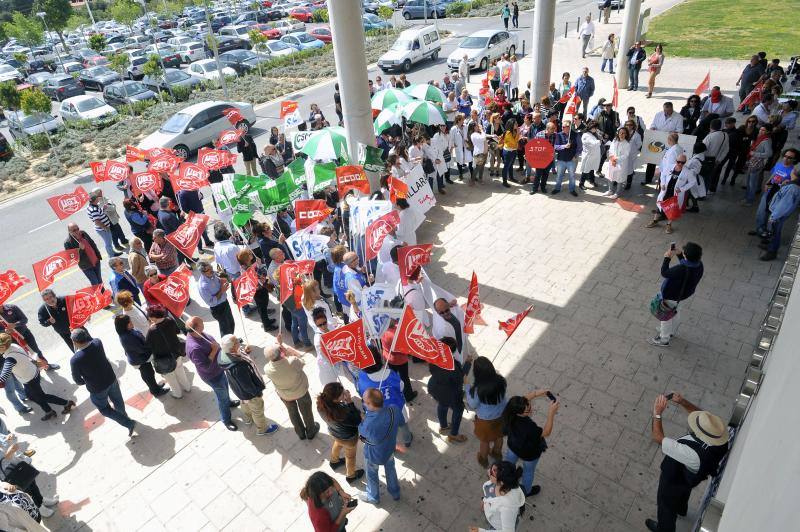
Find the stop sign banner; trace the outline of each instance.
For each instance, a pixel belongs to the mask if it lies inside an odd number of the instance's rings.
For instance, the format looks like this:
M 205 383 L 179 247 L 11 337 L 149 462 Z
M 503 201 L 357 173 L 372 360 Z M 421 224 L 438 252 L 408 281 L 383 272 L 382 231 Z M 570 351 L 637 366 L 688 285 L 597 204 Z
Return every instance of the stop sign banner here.
M 531 168 L 540 169 L 547 168 L 553 162 L 554 154 L 554 146 L 546 139 L 540 138 L 536 138 L 527 141 L 525 145 L 525 159 Z

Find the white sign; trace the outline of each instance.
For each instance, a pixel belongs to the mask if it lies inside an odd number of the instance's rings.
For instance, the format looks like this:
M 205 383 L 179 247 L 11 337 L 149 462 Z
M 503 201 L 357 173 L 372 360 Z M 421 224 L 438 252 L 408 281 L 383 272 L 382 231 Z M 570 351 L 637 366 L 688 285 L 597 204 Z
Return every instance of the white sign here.
M 300 150 L 304 147 L 308 140 L 315 131 L 298 131 L 293 134 L 292 138 L 292 142 L 295 153 Z
M 667 138 L 670 132 L 647 129 L 644 133 L 642 148 L 639 162 L 646 164 L 659 164 L 668 148 L 667 143 Z M 678 144 L 683 148 L 688 158 L 692 156 L 693 152 L 693 147 L 696 141 L 696 136 L 691 135 L 679 134 Z
M 296 260 L 311 260 L 318 261 L 324 259 L 327 245 L 330 240 L 329 236 L 313 234 L 306 230 L 298 231 L 286 238 L 286 244 L 290 249 Z
M 361 300 L 361 309 L 367 335 L 371 339 L 379 339 L 388 327 L 391 319 L 399 319 L 402 315 L 403 309 L 389 307 L 388 304 L 396 295 L 396 290 L 388 284 L 382 283 L 377 283 L 362 289 Z
M 410 173 L 403 178 L 409 189 L 407 199 L 411 209 L 421 214 L 425 213 L 431 208 L 436 205 L 436 199 L 433 193 L 428 180 L 422 169 L 422 164 L 417 164 Z

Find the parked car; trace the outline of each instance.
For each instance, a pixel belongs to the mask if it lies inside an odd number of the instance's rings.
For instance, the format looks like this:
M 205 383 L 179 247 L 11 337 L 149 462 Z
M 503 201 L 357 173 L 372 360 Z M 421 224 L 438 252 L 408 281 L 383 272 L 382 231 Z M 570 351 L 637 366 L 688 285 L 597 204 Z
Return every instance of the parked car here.
M 220 61 L 224 66 L 232 68 L 239 75 L 247 73 L 257 68 L 259 63 L 269 60 L 269 56 L 265 54 L 260 54 L 247 50 L 232 50 L 219 56 Z
M 27 115 L 22 111 L 9 111 L 5 113 L 8 121 L 9 133 L 13 139 L 23 138 L 30 135 L 47 132 L 47 133 L 55 133 L 61 126 L 56 117 L 53 116 L 48 113 L 38 112 Z
M 21 83 L 23 79 L 22 73 L 11 65 L 7 63 L 0 63 L 0 82 L 10 81 L 14 81 L 16 83 Z
M 83 120 L 87 120 L 94 125 L 104 125 L 111 121 L 117 114 L 116 110 L 101 99 L 95 96 L 87 95 L 82 95 L 65 99 L 61 104 L 59 108 L 59 114 L 64 122 Z
M 312 37 L 321 41 L 324 43 L 332 43 L 332 34 L 330 28 L 326 26 L 321 26 L 312 29 L 308 31 L 308 32 Z
M 414 19 L 426 18 L 426 9 L 427 11 L 427 18 L 444 18 L 446 15 L 446 7 L 445 3 L 434 0 L 407 0 L 401 12 L 403 18 L 407 20 Z
M 181 57 L 177 51 L 173 47 L 166 45 L 159 45 L 157 51 L 154 44 L 144 50 L 148 60 L 151 55 L 159 55 L 162 68 L 179 68 L 182 62 Z
M 625 0 L 611 0 L 611 10 L 615 9 L 619 10 L 624 8 L 625 6 Z M 603 5 L 605 2 L 605 0 L 597 0 L 597 5 L 598 9 L 602 9 Z
M 132 80 L 137 80 L 141 79 L 144 75 L 143 66 L 148 62 L 148 58 L 144 56 L 137 57 L 131 58 L 127 68 L 125 78 Z
M 206 54 L 203 42 L 192 41 L 183 44 L 176 49 L 183 63 L 191 63 L 194 61 L 204 59 L 206 58 Z
M 148 36 L 142 35 L 137 35 L 126 38 L 123 43 L 126 49 L 138 49 L 141 47 L 146 46 L 152 43 L 152 39 Z
M 182 45 L 187 43 L 192 42 L 192 38 L 185 35 L 180 35 L 169 38 L 166 42 L 167 44 L 176 48 L 178 48 Z
M 86 69 L 91 68 L 97 66 L 106 65 L 110 62 L 106 57 L 99 55 L 91 57 L 84 60 L 82 64 Z
M 262 44 L 263 48 L 260 48 L 256 51 L 268 55 L 270 59 L 291 54 L 297 52 L 295 48 L 279 40 L 273 40 Z
M 175 149 L 177 155 L 185 158 L 202 146 L 208 145 L 215 141 L 221 132 L 232 127 L 228 120 L 222 112 L 230 107 L 238 108 L 244 120 L 235 126 L 239 128 L 250 126 L 257 120 L 253 108 L 249 103 L 241 102 L 209 101 L 188 106 L 168 119 L 159 130 L 148 136 L 139 143 L 139 148 L 146 149 L 157 147 L 163 147 Z
M 379 58 L 377 63 L 380 69 L 385 72 L 396 70 L 408 72 L 413 64 L 429 58 L 436 61 L 441 50 L 441 42 L 438 31 L 433 24 L 425 27 L 406 30 L 402 31 L 396 41 L 388 51 Z
M 235 37 L 249 41 L 249 35 L 250 27 L 246 25 L 240 24 L 238 25 L 227 26 L 220 29 L 219 34 L 220 36 L 224 36 Z
M 81 63 L 72 61 L 67 63 L 66 60 L 63 64 L 63 73 L 71 75 L 75 73 L 80 73 L 84 69 Z
M 382 30 L 390 27 L 390 24 L 376 15 L 371 13 L 367 13 L 362 16 L 364 31 Z
M 221 28 L 232 24 L 232 20 L 230 16 L 224 15 L 220 15 L 212 18 L 211 23 L 211 28 L 213 33 L 218 33 Z
M 103 92 L 103 99 L 110 105 L 116 107 L 132 104 L 136 102 L 156 99 L 157 95 L 152 91 L 148 89 L 140 82 L 129 80 L 118 82 L 106 86 Z
M 49 72 L 40 72 L 29 75 L 27 79 L 27 83 L 38 87 L 43 85 L 46 81 L 54 76 L 54 74 Z
M 306 7 L 295 7 L 289 11 L 289 17 L 294 19 L 299 20 L 305 23 L 309 23 L 313 21 L 313 11 Z
M 168 84 L 173 88 L 177 86 L 184 87 L 188 87 L 194 90 L 201 86 L 202 80 L 178 69 L 170 68 L 165 68 L 163 76 L 157 78 L 145 75 L 141 82 L 149 89 L 155 92 L 162 90 L 168 92 Z
M 249 40 L 241 39 L 237 37 L 219 37 L 217 40 L 217 45 L 218 53 L 221 54 L 231 50 L 242 49 L 250 49 L 252 45 Z M 213 52 L 206 41 L 205 50 L 208 57 L 213 57 Z
M 85 94 L 85 89 L 81 83 L 70 75 L 66 74 L 58 74 L 47 80 L 42 87 L 43 92 L 51 98 L 59 101 L 71 97 Z
M 215 59 L 204 59 L 199 61 L 192 63 L 187 70 L 188 73 L 199 78 L 206 80 L 219 80 L 219 73 Z M 222 72 L 225 77 L 237 75 L 237 71 L 232 68 L 227 66 L 222 66 Z
M 13 156 L 13 152 L 4 134 L 0 133 L 0 160 L 4 160 L 4 161 L 9 159 Z
M 459 63 L 465 54 L 467 56 L 470 69 L 486 70 L 491 61 L 500 57 L 504 54 L 513 55 L 517 48 L 518 44 L 517 34 L 501 29 L 489 29 L 478 31 L 465 38 L 459 45 L 448 57 L 447 66 L 452 70 L 457 70 Z
M 298 50 L 302 50 L 323 48 L 325 44 L 323 41 L 316 39 L 307 33 L 303 32 L 294 32 L 282 37 L 281 41 Z
M 83 84 L 86 89 L 94 89 L 98 91 L 103 91 L 104 86 L 121 80 L 120 74 L 104 66 L 95 67 L 83 70 L 79 75 L 79 81 Z

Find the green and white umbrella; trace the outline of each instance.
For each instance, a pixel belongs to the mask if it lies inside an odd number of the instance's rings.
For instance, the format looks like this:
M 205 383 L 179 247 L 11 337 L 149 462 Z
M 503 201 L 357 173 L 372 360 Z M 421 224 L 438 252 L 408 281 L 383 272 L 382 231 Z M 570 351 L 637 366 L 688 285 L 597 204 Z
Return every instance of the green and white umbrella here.
M 304 146 L 300 151 L 316 161 L 332 161 L 340 158 L 349 159 L 345 129 L 337 126 L 324 128 L 312 134 Z
M 371 98 L 371 108 L 375 110 L 382 110 L 387 108 L 391 105 L 398 104 L 405 104 L 413 98 L 401 90 L 392 88 L 379 91 Z
M 436 125 L 445 124 L 446 120 L 443 111 L 437 106 L 427 101 L 423 101 L 415 100 L 404 105 L 401 112 L 402 116 L 405 116 L 407 120 L 417 123 L 428 125 Z
M 408 95 L 420 100 L 425 100 L 431 102 L 436 102 L 443 103 L 445 99 L 444 93 L 438 88 L 430 84 L 412 84 L 403 91 Z
M 393 104 L 380 112 L 374 121 L 374 130 L 376 135 L 378 135 L 385 130 L 388 129 L 394 125 L 398 125 L 402 123 L 401 111 L 402 107 L 398 104 Z

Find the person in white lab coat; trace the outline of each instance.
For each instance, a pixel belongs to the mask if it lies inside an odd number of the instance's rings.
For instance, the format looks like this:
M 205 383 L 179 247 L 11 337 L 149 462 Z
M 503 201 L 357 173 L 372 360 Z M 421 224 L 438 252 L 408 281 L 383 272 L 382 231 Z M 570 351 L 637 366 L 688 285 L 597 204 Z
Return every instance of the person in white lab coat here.
M 438 125 L 438 130 L 431 139 L 431 146 L 438 158 L 435 162 L 435 167 L 437 175 L 437 183 L 442 183 L 442 179 L 449 184 L 454 184 L 450 177 L 449 166 L 449 161 L 451 157 L 449 125 Z M 444 193 L 445 185 L 441 184 L 440 192 Z
M 661 220 L 667 219 L 666 230 L 667 235 L 673 232 L 672 222 L 667 218 L 662 209 L 662 203 L 673 196 L 677 196 L 678 206 L 683 205 L 686 191 L 693 186 L 695 182 L 695 178 L 691 169 L 685 168 L 687 161 L 687 156 L 682 152 L 678 157 L 672 169 L 668 172 L 663 173 L 660 177 L 659 193 L 656 201 L 657 211 L 654 215 L 653 219 L 644 227 L 651 228 L 656 227 Z
M 587 180 L 591 183 L 593 187 L 596 187 L 595 176 L 600 168 L 602 144 L 597 123 L 591 119 L 587 124 L 586 131 L 581 135 L 582 150 L 577 171 L 581 174 L 579 186 L 582 190 L 586 190 L 584 185 Z
M 627 120 L 624 125 L 630 136 L 629 142 L 630 146 L 629 155 L 627 160 L 628 166 L 626 178 L 625 190 L 630 190 L 634 175 L 635 169 L 638 163 L 638 157 L 642 147 L 642 138 L 638 131 L 636 122 L 632 120 Z
M 695 213 L 699 212 L 698 198 L 706 198 L 706 184 L 701 172 L 705 156 L 706 146 L 701 142 L 697 142 L 693 148 L 693 155 L 688 160 L 685 166 L 685 170 L 691 173 L 691 177 L 693 177 L 693 181 L 689 183 L 686 198 L 686 212 L 690 212 Z
M 396 237 L 408 245 L 417 245 L 416 229 L 421 225 L 424 220 L 424 215 L 420 213 L 410 206 L 407 200 L 403 198 L 397 198 L 396 205 L 399 211 L 400 222 L 396 230 Z
M 607 160 L 604 166 L 604 174 L 609 182 L 609 190 L 603 195 L 617 200 L 627 178 L 628 160 L 630 153 L 629 131 L 624 127 L 620 127 L 615 138 L 610 144 L 607 156 Z

